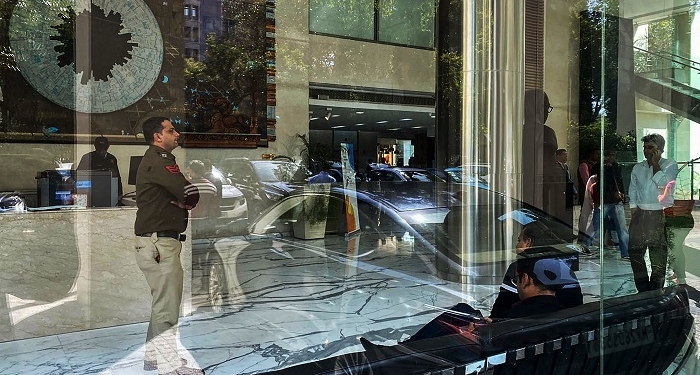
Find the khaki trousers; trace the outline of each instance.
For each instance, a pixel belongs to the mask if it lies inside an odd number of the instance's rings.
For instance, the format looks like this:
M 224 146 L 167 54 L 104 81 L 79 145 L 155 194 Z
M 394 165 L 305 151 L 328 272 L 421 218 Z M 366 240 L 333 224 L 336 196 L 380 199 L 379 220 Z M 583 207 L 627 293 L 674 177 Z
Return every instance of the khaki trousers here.
M 176 335 L 183 289 L 183 272 L 180 260 L 180 256 L 182 245 L 180 241 L 172 238 L 154 236 L 148 237 L 136 237 L 135 251 L 137 264 L 145 276 L 151 291 L 152 298 L 151 313 L 146 340 L 145 361 L 157 361 L 159 374 L 170 372 L 182 366 L 178 352 Z M 155 256 L 160 254 L 160 261 L 156 262 Z

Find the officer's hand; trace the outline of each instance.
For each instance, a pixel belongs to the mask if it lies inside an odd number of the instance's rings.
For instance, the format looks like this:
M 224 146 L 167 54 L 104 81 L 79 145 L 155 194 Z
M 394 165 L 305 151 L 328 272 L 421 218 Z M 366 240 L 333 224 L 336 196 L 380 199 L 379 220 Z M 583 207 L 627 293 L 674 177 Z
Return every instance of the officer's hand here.
M 190 210 L 195 207 L 193 206 L 187 205 L 178 201 L 175 200 L 171 201 L 170 202 L 170 203 L 175 205 L 183 209 Z

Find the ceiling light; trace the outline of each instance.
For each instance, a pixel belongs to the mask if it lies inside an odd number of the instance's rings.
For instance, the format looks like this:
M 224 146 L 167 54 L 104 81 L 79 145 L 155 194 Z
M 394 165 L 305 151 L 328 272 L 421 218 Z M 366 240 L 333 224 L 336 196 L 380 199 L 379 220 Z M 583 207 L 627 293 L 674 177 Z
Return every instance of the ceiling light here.
M 415 129 L 420 129 L 424 127 L 422 126 L 415 126 L 411 128 Z
M 356 111 L 355 113 L 359 115 L 366 113 L 363 111 Z
M 400 121 L 411 121 L 414 119 L 410 118 L 404 118 L 402 119 L 398 120 Z
M 377 121 L 377 124 L 381 124 L 388 123 L 388 122 L 387 120 L 383 120 L 381 121 Z
M 390 131 L 396 131 L 401 129 L 399 128 L 389 128 L 391 129 L 386 129 Z
M 312 117 L 311 116 L 310 121 L 318 120 L 318 118 L 316 117 Z
M 346 126 L 342 125 L 337 125 L 339 126 L 332 126 L 331 129 L 334 129 L 343 128 Z
M 363 126 L 366 124 L 362 123 L 358 123 L 354 125 L 358 126 Z
M 334 117 L 338 117 L 341 115 L 335 114 L 334 114 L 330 117 L 336 118 Z

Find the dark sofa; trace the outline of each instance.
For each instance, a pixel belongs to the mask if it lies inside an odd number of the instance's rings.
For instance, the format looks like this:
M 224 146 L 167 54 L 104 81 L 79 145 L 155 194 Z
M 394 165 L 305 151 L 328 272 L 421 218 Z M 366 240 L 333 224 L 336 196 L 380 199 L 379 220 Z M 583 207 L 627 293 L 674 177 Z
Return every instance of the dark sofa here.
M 361 338 L 365 351 L 333 357 L 265 373 L 280 375 L 362 374 L 377 375 L 439 374 L 445 375 L 492 374 L 544 375 L 551 374 L 643 374 L 648 375 L 661 374 L 675 361 L 682 364 L 695 346 L 693 335 L 693 318 L 690 314 L 687 294 L 683 288 L 670 287 L 663 290 L 607 299 L 550 314 L 489 324 L 479 329 L 476 336 L 469 334 L 456 334 L 390 346 L 377 345 Z M 601 357 L 601 335 L 604 353 Z

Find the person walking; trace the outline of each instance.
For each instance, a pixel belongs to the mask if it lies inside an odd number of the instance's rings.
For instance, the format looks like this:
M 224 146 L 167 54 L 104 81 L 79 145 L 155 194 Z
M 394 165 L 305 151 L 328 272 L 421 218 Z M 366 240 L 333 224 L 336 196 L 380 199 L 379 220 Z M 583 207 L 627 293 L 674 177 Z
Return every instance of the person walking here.
M 153 117 L 145 121 L 143 125 L 144 137 L 149 146 L 142 159 L 137 172 L 136 181 L 136 196 L 137 210 L 134 230 L 136 237 L 135 246 L 136 260 L 150 288 L 152 297 L 151 312 L 147 333 L 144 363 L 144 370 L 158 370 L 159 374 L 176 375 L 203 375 L 204 371 L 184 366 L 187 362 L 179 357 L 176 338 L 183 288 L 183 272 L 180 257 L 184 237 L 181 233 L 187 228 L 188 210 L 195 207 L 199 200 L 198 190 L 182 174 L 172 152 L 178 145 L 179 134 L 168 119 L 164 117 Z
M 566 194 L 566 208 L 569 209 L 573 208 L 574 204 L 578 197 L 578 191 L 574 185 L 567 163 L 568 161 L 568 154 L 567 150 L 562 148 L 556 151 L 556 159 L 558 163 L 564 172 L 566 185 L 565 196 Z
M 629 231 L 629 253 L 636 287 L 639 292 L 663 288 L 665 280 L 668 253 L 667 240 L 663 208 L 673 206 L 673 194 L 663 194 L 670 181 L 675 181 L 678 173 L 677 163 L 670 159 L 666 159 L 661 157 L 665 144 L 665 139 L 661 135 L 654 133 L 642 137 L 645 160 L 634 165 L 631 175 L 629 190 L 629 202 L 632 213 Z M 648 247 L 651 266 L 651 274 L 649 274 L 644 257 Z
M 555 188 L 554 193 L 550 198 L 556 201 L 554 215 L 569 225 L 573 226 L 573 209 L 577 194 L 577 190 L 573 183 L 569 169 L 567 164 L 568 160 L 568 153 L 566 149 L 561 148 L 556 150 L 555 157 L 557 164 L 560 169 L 553 184 Z
M 579 191 L 584 193 L 578 194 L 579 202 L 581 208 L 578 225 L 578 244 L 584 243 L 587 239 L 588 229 L 590 218 L 593 208 L 590 203 L 590 200 L 587 204 L 586 198 L 589 193 L 587 190 L 589 186 L 590 178 L 592 174 L 591 172 L 594 165 L 600 162 L 600 148 L 595 148 L 589 152 L 587 158 L 581 162 L 578 168 L 578 173 Z
M 629 260 L 628 245 L 629 239 L 629 235 L 626 222 L 624 204 L 624 187 L 621 169 L 619 165 L 616 161 L 616 152 L 612 150 L 605 150 L 604 157 L 602 193 L 601 192 L 601 183 L 596 184 L 596 194 L 602 202 L 603 218 L 611 221 L 618 238 L 618 243 L 621 259 L 625 260 Z M 596 224 L 593 225 L 594 233 L 592 237 L 599 233 L 599 224 L 596 219 Z M 597 214 L 594 212 L 594 219 Z M 597 170 L 594 174 L 598 174 Z

